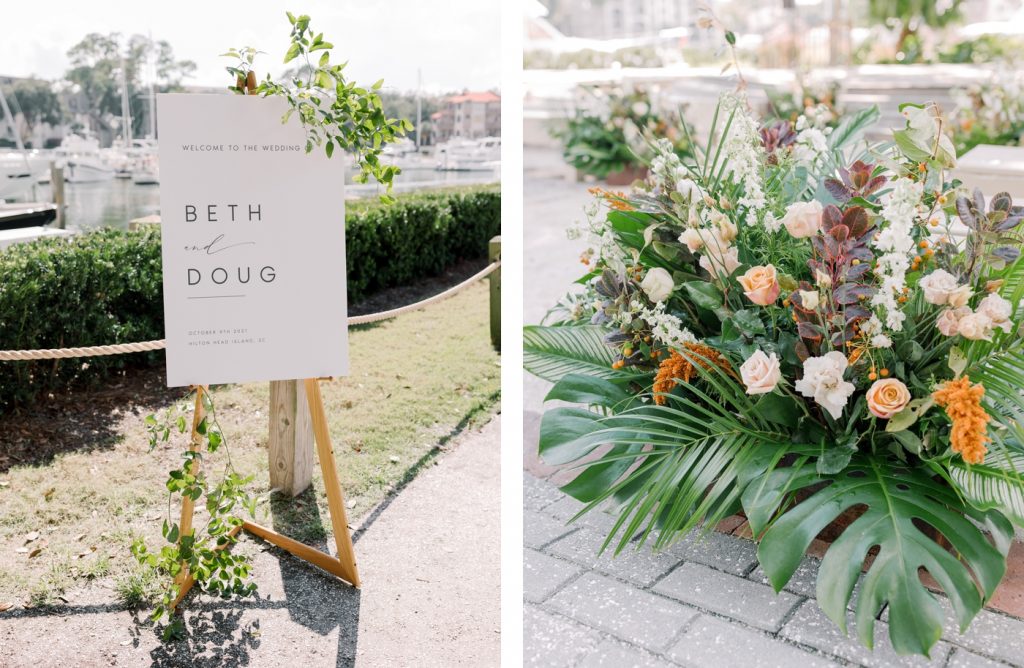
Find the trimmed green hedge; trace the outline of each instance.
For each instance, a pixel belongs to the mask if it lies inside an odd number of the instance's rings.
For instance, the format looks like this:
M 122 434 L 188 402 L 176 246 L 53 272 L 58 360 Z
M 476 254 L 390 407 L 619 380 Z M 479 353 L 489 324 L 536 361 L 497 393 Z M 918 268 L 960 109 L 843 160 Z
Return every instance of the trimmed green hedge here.
M 45 239 L 0 250 L 0 351 L 109 344 L 163 338 L 162 281 L 159 229 L 130 232 L 107 229 L 77 235 L 67 239 Z M 354 303 L 381 289 L 412 283 L 420 277 L 436 275 L 460 260 L 485 257 L 489 239 L 500 233 L 500 188 L 477 187 L 404 195 L 391 207 L 364 201 L 348 203 L 346 218 L 346 232 L 349 303 Z M 71 385 L 98 381 L 132 364 L 151 364 L 163 360 L 162 352 L 54 361 L 26 362 L 0 362 L 0 414 L 35 399 L 42 393 L 65 390 Z

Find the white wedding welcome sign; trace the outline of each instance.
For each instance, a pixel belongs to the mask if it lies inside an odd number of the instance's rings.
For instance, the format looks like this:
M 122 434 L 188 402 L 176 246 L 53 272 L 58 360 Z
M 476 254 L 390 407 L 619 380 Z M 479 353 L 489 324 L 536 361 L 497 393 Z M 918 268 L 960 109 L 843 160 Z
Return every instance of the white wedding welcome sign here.
M 305 153 L 305 135 L 298 121 L 280 122 L 287 108 L 284 100 L 234 95 L 159 94 L 158 107 L 164 303 L 168 387 L 347 375 L 348 370 L 344 220 L 344 159 L 328 159 L 321 150 Z

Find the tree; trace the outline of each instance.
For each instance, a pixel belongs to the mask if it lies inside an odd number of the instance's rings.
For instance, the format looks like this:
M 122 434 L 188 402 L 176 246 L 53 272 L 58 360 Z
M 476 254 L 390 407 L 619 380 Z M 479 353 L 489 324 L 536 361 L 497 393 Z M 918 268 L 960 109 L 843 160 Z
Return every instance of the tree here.
M 868 12 L 870 21 L 892 27 L 899 26 L 900 31 L 896 47 L 897 52 L 905 52 L 905 46 L 909 37 L 915 36 L 921 27 L 942 28 L 963 19 L 960 9 L 962 0 L 950 0 L 944 3 L 940 3 L 933 0 L 869 0 Z
M 94 130 L 109 130 L 120 128 L 122 85 L 122 76 L 126 78 L 131 110 L 148 109 L 146 99 L 148 93 L 142 85 L 148 62 L 152 62 L 155 75 L 154 87 L 159 92 L 170 92 L 181 89 L 181 82 L 195 72 L 196 64 L 188 60 L 177 60 L 169 43 L 163 40 L 155 41 L 142 35 L 133 35 L 126 40 L 118 33 L 107 34 L 90 33 L 67 52 L 72 65 L 65 78 L 75 87 L 71 105 L 73 110 L 88 115 Z M 133 113 L 134 131 L 146 127 L 143 114 Z
M 37 79 L 19 79 L 4 88 L 13 112 L 16 116 L 20 113 L 24 122 L 23 140 L 32 134 L 32 130 L 37 126 L 45 123 L 56 125 L 62 122 L 64 118 L 64 112 L 60 98 L 50 82 Z

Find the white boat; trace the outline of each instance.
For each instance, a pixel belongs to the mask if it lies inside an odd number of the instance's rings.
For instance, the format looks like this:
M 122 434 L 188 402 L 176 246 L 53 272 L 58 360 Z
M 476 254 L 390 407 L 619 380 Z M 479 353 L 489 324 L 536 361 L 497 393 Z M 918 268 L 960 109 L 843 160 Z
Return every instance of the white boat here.
M 26 150 L 17 131 L 6 97 L 0 87 L 0 129 L 5 129 L 9 125 L 14 131 L 14 138 L 17 151 L 11 151 L 0 154 L 0 201 L 6 198 L 20 195 L 33 185 L 39 177 L 46 173 L 47 161 L 42 158 L 39 152 Z
M 80 183 L 105 181 L 113 179 L 115 174 L 115 169 L 105 162 L 99 148 L 99 143 L 94 137 L 72 134 L 63 139 L 60 146 L 54 151 L 58 163 L 64 167 L 64 180 L 69 183 Z
M 500 165 L 501 149 L 501 137 L 486 137 L 473 140 L 463 139 L 453 139 L 443 144 L 438 145 L 435 155 L 436 159 L 436 169 L 440 171 L 488 171 L 496 169 Z
M 132 179 L 134 183 L 147 184 L 155 183 L 154 178 L 157 172 L 156 165 L 158 148 L 155 140 L 144 138 L 136 138 L 131 140 L 131 145 L 127 148 L 121 145 L 116 145 L 100 150 L 101 157 L 105 165 L 114 168 L 115 178 L 124 179 Z M 140 172 L 144 172 L 138 180 L 135 176 Z
M 31 187 L 42 177 L 48 173 L 48 161 L 36 151 L 26 151 L 25 153 L 9 152 L 0 154 L 0 199 L 10 198 L 21 195 Z
M 159 185 L 159 167 L 157 159 L 154 155 L 136 162 L 131 175 L 132 182 L 136 185 Z

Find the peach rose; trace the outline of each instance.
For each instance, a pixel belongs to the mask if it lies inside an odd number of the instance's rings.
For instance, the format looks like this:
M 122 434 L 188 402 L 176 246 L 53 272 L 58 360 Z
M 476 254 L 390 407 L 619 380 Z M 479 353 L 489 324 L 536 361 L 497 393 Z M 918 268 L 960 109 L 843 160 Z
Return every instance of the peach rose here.
M 734 247 L 730 247 L 723 250 L 717 249 L 707 248 L 699 261 L 699 265 L 706 271 L 713 276 L 718 275 L 726 277 L 731 276 L 740 264 L 738 257 L 738 250 Z
M 808 202 L 797 202 L 788 206 L 781 222 L 792 236 L 798 238 L 804 238 L 812 236 L 818 232 L 821 227 L 821 221 L 823 208 L 820 202 L 812 201 Z
M 746 393 L 750 395 L 765 394 L 773 391 L 781 378 L 780 361 L 776 354 L 766 355 L 762 350 L 757 350 L 744 362 L 740 369 L 741 378 L 746 388 Z
M 1013 312 L 1012 303 L 995 293 L 990 293 L 979 304 L 977 308 L 977 312 L 983 314 L 991 320 L 993 326 L 1002 329 L 1005 333 L 1009 333 L 1013 327 L 1010 318 Z
M 958 330 L 959 334 L 970 340 L 990 340 L 993 333 L 993 322 L 985 313 L 975 312 L 966 315 L 959 320 L 958 325 Z
M 919 286 L 923 290 L 925 302 L 936 305 L 947 305 L 957 308 L 965 305 L 972 294 L 972 288 L 968 285 L 958 286 L 956 277 L 942 269 L 937 269 L 920 279 Z
M 769 264 L 765 266 L 756 266 L 751 268 L 743 275 L 736 278 L 745 291 L 746 297 L 755 304 L 766 306 L 774 303 L 780 292 L 780 287 L 774 266 Z
M 681 233 L 678 239 L 680 243 L 685 244 L 691 252 L 698 252 L 704 245 L 704 240 L 699 229 L 693 227 L 689 227 Z
M 944 336 L 953 336 L 959 333 L 959 323 L 962 318 L 972 313 L 970 307 L 960 307 L 953 309 L 945 309 L 939 316 L 936 322 L 937 327 Z
M 867 404 L 871 413 L 877 417 L 884 419 L 888 419 L 903 410 L 911 400 L 910 392 L 903 382 L 894 378 L 875 381 L 866 393 Z

